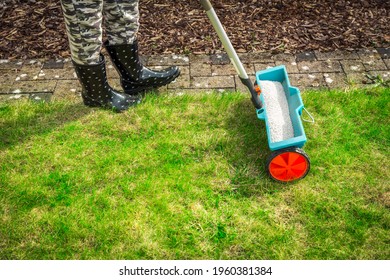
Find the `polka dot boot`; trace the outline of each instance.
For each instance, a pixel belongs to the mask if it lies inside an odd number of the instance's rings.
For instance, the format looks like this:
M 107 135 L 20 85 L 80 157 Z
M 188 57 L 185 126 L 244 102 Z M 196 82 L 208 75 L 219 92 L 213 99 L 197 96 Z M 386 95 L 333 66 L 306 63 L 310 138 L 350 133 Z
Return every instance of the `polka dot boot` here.
M 130 107 L 140 103 L 141 100 L 139 96 L 133 95 L 127 95 L 127 94 L 118 92 L 109 86 L 107 79 L 104 56 L 101 54 L 101 63 L 94 65 L 81 65 L 77 64 L 73 61 L 76 73 L 82 86 L 82 97 L 85 105 L 91 107 L 102 107 L 116 110 L 117 111 L 122 111 L 126 110 Z
M 105 47 L 114 65 L 121 77 L 121 84 L 125 92 L 132 95 L 148 89 L 160 87 L 168 84 L 175 80 L 180 74 L 180 69 L 176 66 L 159 71 L 154 71 L 144 67 L 140 61 L 138 53 L 138 44 L 136 40 L 133 44 L 123 45 L 119 45 L 111 46 L 107 40 L 105 43 Z

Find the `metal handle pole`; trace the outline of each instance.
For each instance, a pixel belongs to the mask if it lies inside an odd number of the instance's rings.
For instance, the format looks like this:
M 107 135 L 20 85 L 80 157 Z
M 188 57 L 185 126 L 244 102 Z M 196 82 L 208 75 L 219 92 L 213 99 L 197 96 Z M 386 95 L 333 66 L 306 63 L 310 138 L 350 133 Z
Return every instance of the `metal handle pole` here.
M 246 71 L 237 54 L 218 17 L 211 4 L 209 0 L 200 0 L 200 2 L 212 24 L 218 35 L 228 55 L 240 78 L 243 84 L 248 88 L 251 93 L 252 97 L 252 102 L 257 109 L 263 108 L 261 102 L 255 90 L 253 85 L 248 76 Z

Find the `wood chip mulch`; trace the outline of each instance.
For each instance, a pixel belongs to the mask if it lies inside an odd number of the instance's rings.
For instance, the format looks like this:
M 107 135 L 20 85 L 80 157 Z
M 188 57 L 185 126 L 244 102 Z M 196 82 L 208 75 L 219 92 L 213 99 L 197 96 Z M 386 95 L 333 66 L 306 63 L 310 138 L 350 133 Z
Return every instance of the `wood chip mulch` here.
M 214 7 L 238 52 L 259 52 L 264 51 L 276 53 L 283 52 L 296 53 L 311 50 L 329 51 L 338 49 L 349 50 L 359 48 L 390 47 L 390 0 L 277 0 L 212 0 Z M 164 0 L 140 0 L 141 20 L 139 39 L 143 54 L 180 53 L 214 53 L 222 50 L 222 46 L 206 16 L 197 0 L 176 1 Z M 59 0 L 0 0 L 0 58 L 40 58 L 69 57 L 68 44 Z

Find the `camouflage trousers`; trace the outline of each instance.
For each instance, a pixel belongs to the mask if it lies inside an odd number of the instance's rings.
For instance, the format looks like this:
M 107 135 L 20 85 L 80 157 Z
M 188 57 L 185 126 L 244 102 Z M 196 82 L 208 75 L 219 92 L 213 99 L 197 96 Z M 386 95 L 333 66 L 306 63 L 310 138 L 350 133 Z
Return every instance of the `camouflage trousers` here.
M 103 27 L 104 26 L 110 45 L 115 45 L 130 44 L 134 41 L 139 28 L 139 19 L 138 0 L 61 0 L 61 4 L 63 12 L 70 48 L 72 58 L 76 63 L 81 65 L 96 64 L 100 61 L 100 53 L 102 45 Z

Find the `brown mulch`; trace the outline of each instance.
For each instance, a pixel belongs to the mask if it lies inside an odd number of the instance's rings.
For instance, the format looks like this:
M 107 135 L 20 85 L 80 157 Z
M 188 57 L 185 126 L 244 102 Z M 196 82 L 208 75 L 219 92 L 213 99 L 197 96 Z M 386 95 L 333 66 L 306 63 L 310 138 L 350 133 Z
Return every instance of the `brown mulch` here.
M 345 50 L 374 47 L 390 47 L 390 0 L 384 0 L 239 0 L 212 0 L 214 7 L 238 52 L 266 51 L 275 53 L 282 52 L 295 53 L 310 50 L 327 51 L 341 49 Z M 140 0 L 141 24 L 139 39 L 143 54 L 180 53 L 212 53 L 223 49 L 210 23 L 197 0 L 176 1 L 166 0 Z M 20 58 L 65 57 L 69 56 L 68 44 L 60 6 L 60 0 L 0 0 L 0 58 Z

